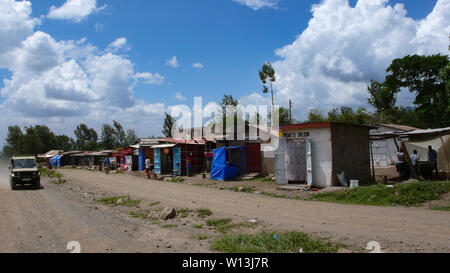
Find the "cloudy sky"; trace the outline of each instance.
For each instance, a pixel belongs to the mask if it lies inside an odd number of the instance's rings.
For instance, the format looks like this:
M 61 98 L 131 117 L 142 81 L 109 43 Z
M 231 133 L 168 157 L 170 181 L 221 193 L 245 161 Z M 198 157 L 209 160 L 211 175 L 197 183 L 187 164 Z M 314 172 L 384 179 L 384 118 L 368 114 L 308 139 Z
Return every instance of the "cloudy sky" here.
M 224 94 L 232 94 L 244 104 L 266 104 L 269 96 L 262 94 L 257 71 L 265 61 L 273 62 L 277 73 L 275 102 L 286 106 L 289 99 L 293 99 L 295 116 L 301 120 L 311 107 L 327 108 L 342 105 L 367 107 L 366 85 L 370 79 L 382 80 L 385 68 L 396 58 L 411 54 L 448 54 L 450 27 L 450 0 L 214 0 L 121 1 L 117 0 L 52 0 L 26 1 L 0 0 L 0 140 L 4 139 L 9 124 L 23 125 L 46 124 L 56 132 L 72 135 L 76 125 L 83 122 L 97 129 L 104 123 L 118 120 L 127 128 L 134 128 L 140 136 L 161 135 L 163 113 L 175 105 L 184 104 L 192 107 L 195 96 L 202 96 L 204 105 L 220 101 Z M 412 105 L 412 96 L 405 92 L 398 98 L 401 105 Z

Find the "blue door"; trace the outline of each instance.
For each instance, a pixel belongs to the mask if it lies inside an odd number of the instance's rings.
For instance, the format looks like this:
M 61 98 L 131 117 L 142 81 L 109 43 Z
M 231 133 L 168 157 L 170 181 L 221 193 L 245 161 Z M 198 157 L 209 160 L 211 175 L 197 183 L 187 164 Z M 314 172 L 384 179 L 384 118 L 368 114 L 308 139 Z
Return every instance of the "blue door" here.
M 145 159 L 146 161 L 145 154 L 145 150 L 141 149 L 139 149 L 139 160 L 138 158 L 139 171 L 144 171 L 145 169 Z
M 181 147 L 174 147 L 173 150 L 173 174 L 176 175 L 181 175 Z
M 154 170 L 155 174 L 161 174 L 161 150 L 156 148 L 154 150 Z

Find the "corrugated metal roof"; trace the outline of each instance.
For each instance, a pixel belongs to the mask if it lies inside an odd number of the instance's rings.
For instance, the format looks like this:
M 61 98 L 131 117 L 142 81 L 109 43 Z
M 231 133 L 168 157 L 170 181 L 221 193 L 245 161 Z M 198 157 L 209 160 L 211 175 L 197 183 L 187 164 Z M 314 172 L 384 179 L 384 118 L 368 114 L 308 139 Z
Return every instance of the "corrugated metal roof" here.
M 310 123 L 292 124 L 281 126 L 282 131 L 283 130 L 297 130 L 304 129 L 323 128 L 327 128 L 331 127 L 332 124 L 344 125 L 349 126 L 364 127 L 370 129 L 375 129 L 377 128 L 369 125 L 357 124 L 350 123 L 336 122 L 318 122 L 316 123 Z
M 178 144 L 159 144 L 161 145 L 155 145 L 151 147 L 155 149 L 167 148 L 171 148 L 177 145 Z
M 331 126 L 331 123 L 329 122 L 322 122 L 320 123 L 311 123 L 295 124 L 291 124 L 282 126 L 282 130 L 296 130 L 302 129 L 321 128 L 327 128 Z
M 61 153 L 59 154 L 65 156 L 69 155 L 72 155 L 82 153 L 82 151 L 69 151 L 67 152 Z
M 431 134 L 443 134 L 441 135 L 449 134 L 450 132 L 450 127 L 446 127 L 446 128 L 426 129 L 420 129 L 409 132 L 407 132 L 401 135 L 419 135 L 424 134 L 422 135 Z
M 418 128 L 405 125 L 391 124 L 383 124 L 379 123 L 381 124 L 377 124 L 377 126 L 382 126 L 394 129 L 400 130 L 406 132 L 417 130 L 421 130 Z

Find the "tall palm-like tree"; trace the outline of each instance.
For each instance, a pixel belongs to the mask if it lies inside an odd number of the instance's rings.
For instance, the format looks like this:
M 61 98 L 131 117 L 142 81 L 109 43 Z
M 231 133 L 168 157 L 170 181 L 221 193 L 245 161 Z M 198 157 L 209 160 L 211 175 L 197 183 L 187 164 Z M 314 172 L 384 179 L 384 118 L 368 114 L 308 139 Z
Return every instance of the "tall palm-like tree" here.
M 272 103 L 272 109 L 274 106 L 273 83 L 276 81 L 275 72 L 270 62 L 266 62 L 262 67 L 262 68 L 259 72 L 260 79 L 263 84 L 263 93 L 268 93 L 270 88 Z

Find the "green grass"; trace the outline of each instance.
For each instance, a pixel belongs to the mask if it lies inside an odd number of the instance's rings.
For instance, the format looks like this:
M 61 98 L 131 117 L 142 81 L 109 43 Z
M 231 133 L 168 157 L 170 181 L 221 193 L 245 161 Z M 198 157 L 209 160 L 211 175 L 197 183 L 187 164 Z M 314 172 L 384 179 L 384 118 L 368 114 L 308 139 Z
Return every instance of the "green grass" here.
M 446 211 L 450 211 L 450 206 L 433 206 L 429 208 L 432 210 Z
M 209 226 L 216 226 L 214 227 L 225 225 L 231 222 L 233 220 L 230 218 L 221 218 L 219 219 L 210 219 L 206 221 L 206 224 Z
M 414 183 L 397 184 L 393 188 L 389 188 L 384 185 L 379 185 L 363 187 L 359 187 L 355 189 L 348 190 L 341 192 L 319 193 L 306 200 L 321 201 L 353 204 L 387 206 L 395 205 L 408 206 L 419 206 L 424 203 L 441 198 L 443 194 L 450 192 L 450 182 L 412 182 Z
M 184 208 L 186 209 L 178 209 L 176 210 L 177 214 L 177 216 L 181 217 L 182 218 L 186 218 L 189 214 L 190 213 L 193 211 L 190 209 Z
M 297 232 L 288 232 L 279 234 L 274 232 L 264 232 L 256 235 L 242 234 L 236 234 L 226 235 L 220 238 L 212 244 L 211 249 L 217 251 L 229 253 L 299 253 L 301 248 L 304 253 L 334 253 L 339 250 L 340 246 L 325 240 L 317 239 L 313 239 L 305 233 Z
M 170 179 L 169 183 L 170 182 L 175 183 L 179 183 L 184 181 L 184 179 L 180 177 L 181 178 L 174 178 Z
M 175 228 L 178 226 L 175 224 L 166 224 L 161 227 L 163 228 Z
M 196 239 L 201 241 L 204 240 L 208 239 L 209 237 L 205 235 L 197 235 Z
M 208 208 L 199 208 L 201 209 L 197 209 L 197 212 L 196 210 L 198 216 L 201 217 L 205 217 L 210 216 L 214 213 Z
M 206 221 L 207 226 L 214 226 L 218 232 L 222 233 L 226 233 L 233 229 L 242 227 L 246 227 L 248 228 L 257 225 L 256 223 L 245 222 L 239 223 L 231 223 L 233 219 L 227 218 L 223 218 L 219 219 L 211 219 Z
M 202 224 L 194 224 L 193 227 L 197 229 L 202 229 L 204 225 Z
M 283 194 L 279 194 L 267 192 L 262 191 L 264 192 L 260 192 L 261 195 L 269 196 L 275 198 L 287 198 L 287 196 Z
M 140 218 L 145 219 L 146 217 L 146 215 L 141 211 L 133 211 L 128 213 L 134 218 Z
M 63 175 L 52 169 L 53 170 L 50 170 L 46 168 L 40 168 L 39 170 L 41 174 L 41 177 L 54 178 L 58 179 L 62 179 Z
M 152 203 L 148 206 L 155 206 L 160 204 L 162 202 L 159 201 L 157 201 Z
M 116 206 L 118 200 L 121 199 L 122 199 L 123 203 L 120 205 L 123 206 L 132 207 L 137 205 L 142 201 L 138 200 L 135 200 L 130 198 L 130 196 L 117 196 L 113 197 L 104 197 L 97 201 L 98 202 L 108 205 L 112 205 Z

